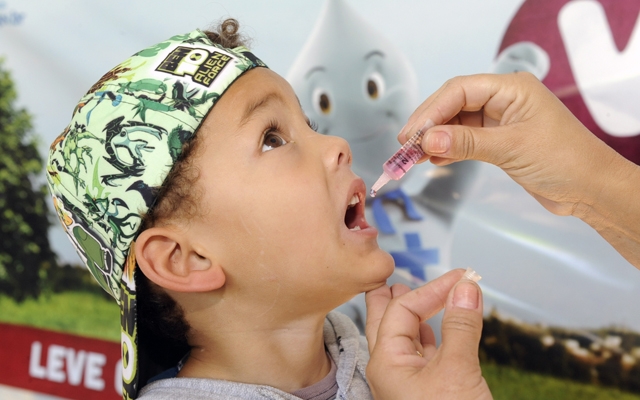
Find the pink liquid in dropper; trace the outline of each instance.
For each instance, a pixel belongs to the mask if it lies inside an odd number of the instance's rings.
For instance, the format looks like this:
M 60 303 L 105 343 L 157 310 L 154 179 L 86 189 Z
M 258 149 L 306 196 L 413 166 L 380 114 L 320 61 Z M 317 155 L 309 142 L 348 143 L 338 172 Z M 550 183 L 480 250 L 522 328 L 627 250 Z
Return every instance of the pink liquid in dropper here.
M 400 149 L 383 164 L 383 172 L 379 179 L 373 185 L 370 192 L 370 197 L 375 197 L 378 191 L 387 183 L 392 179 L 397 180 L 403 177 L 406 173 L 416 162 L 422 158 L 425 154 L 421 146 L 421 142 L 425 132 L 431 127 L 435 125 L 431 120 L 428 120 L 424 127 L 416 132 Z

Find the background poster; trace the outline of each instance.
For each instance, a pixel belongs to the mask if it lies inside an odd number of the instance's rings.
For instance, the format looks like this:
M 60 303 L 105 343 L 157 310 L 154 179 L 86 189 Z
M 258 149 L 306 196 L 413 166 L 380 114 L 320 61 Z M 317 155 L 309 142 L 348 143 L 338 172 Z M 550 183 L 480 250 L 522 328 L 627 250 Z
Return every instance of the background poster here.
M 0 0 L 0 69 L 11 73 L 0 87 L 10 79 L 17 94 L 12 110 L 27 109 L 36 141 L 31 147 L 44 157 L 50 144 L 66 125 L 77 100 L 103 73 L 136 51 L 178 33 L 206 27 L 229 15 L 240 20 L 242 31 L 253 39 L 252 50 L 276 72 L 289 79 L 310 116 L 325 128 L 350 140 L 355 156 L 366 147 L 365 133 L 375 131 L 379 138 L 394 137 L 412 110 L 449 78 L 458 75 L 526 70 L 537 75 L 593 132 L 630 160 L 640 162 L 638 91 L 640 58 L 637 0 L 516 0 L 435 2 L 342 0 L 257 2 L 247 0 L 126 1 L 32 0 Z M 482 346 L 485 373 L 496 398 L 525 398 L 523 393 L 537 392 L 540 398 L 566 397 L 629 396 L 616 390 L 640 391 L 640 338 L 638 273 L 582 221 L 550 215 L 497 168 L 477 163 L 467 163 L 449 168 L 419 167 L 378 204 L 376 214 L 371 201 L 368 218 L 386 229 L 379 243 L 394 255 L 400 277 L 416 285 L 451 268 L 472 266 L 483 275 L 487 320 Z M 31 230 L 30 240 L 39 247 L 41 257 L 23 265 L 36 274 L 15 273 L 27 282 L 22 292 L 3 290 L 0 300 L 0 351 L 3 357 L 19 355 L 15 364 L 0 366 L 0 399 L 31 395 L 23 389 L 69 398 L 118 397 L 118 344 L 117 307 L 94 288 L 83 272 L 65 265 L 80 262 L 52 214 L 49 232 L 27 218 L 16 226 L 17 216 L 2 210 L 3 241 L 18 237 L 16 229 Z M 327 64 L 332 51 L 345 51 L 352 57 L 372 49 L 391 56 L 360 71 L 352 58 L 330 66 L 339 72 L 310 81 L 299 78 L 312 67 Z M 4 184 L 11 164 L 26 165 L 32 156 L 6 148 L 0 156 L 0 183 Z M 354 162 L 358 173 L 377 175 L 384 157 L 359 158 Z M 366 98 L 368 85 L 355 95 L 339 83 L 343 81 L 374 84 L 380 94 L 375 103 Z M 326 93 L 335 104 L 334 114 L 324 114 L 314 101 L 317 93 Z M 0 282 L 18 268 L 16 260 L 4 258 L 0 255 Z M 26 178 L 10 184 L 31 182 L 36 189 L 45 180 L 25 167 Z M 396 148 L 395 139 L 374 145 L 389 156 Z M 573 386 L 548 378 L 548 374 L 591 384 Z M 357 298 L 347 311 L 356 319 L 363 316 Z M 372 126 L 346 115 L 371 115 Z M 396 119 L 380 118 L 382 104 Z M 39 194 L 11 204 L 37 202 Z M 43 216 L 42 205 L 25 210 Z M 2 186 L 7 200 L 14 186 Z M 80 336 L 57 336 L 56 331 Z M 52 252 L 45 251 L 47 237 Z M 414 216 L 406 204 L 413 204 Z

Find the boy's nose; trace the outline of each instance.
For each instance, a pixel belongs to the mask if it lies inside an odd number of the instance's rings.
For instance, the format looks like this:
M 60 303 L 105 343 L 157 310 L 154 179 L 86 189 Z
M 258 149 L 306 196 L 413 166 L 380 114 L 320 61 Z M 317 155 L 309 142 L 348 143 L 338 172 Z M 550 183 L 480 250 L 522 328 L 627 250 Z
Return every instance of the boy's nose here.
M 348 142 L 343 138 L 336 136 L 323 136 L 322 138 L 325 142 L 325 146 L 323 157 L 325 165 L 328 169 L 337 168 L 343 166 L 350 166 L 352 162 L 352 154 Z

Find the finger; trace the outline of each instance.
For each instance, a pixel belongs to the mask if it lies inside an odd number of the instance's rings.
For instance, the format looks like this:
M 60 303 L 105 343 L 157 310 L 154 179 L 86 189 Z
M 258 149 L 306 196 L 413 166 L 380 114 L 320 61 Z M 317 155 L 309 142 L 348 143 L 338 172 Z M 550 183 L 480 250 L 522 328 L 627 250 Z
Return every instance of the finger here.
M 430 345 L 436 346 L 435 334 L 434 334 L 433 330 L 429 324 L 425 322 L 421 322 L 419 334 L 421 343 L 424 349 L 425 348 Z
M 483 315 L 483 302 L 480 288 L 477 283 L 467 279 L 463 279 L 455 285 L 454 289 L 449 294 L 442 322 L 442 344 L 440 349 L 443 359 L 457 360 L 461 363 L 466 360 L 477 364 L 479 343 L 482 331 Z
M 432 100 L 428 106 L 424 108 L 416 120 L 416 123 L 430 119 L 434 124 L 438 125 L 445 124 L 461 112 L 466 113 L 473 113 L 482 110 L 485 106 L 501 89 L 503 85 L 504 78 L 500 75 L 488 74 L 478 74 L 476 75 L 456 77 L 448 81 L 446 85 Z M 510 97 L 505 99 L 504 103 L 499 103 L 505 107 L 508 106 Z
M 375 346 L 380 322 L 388 305 L 392 298 L 392 292 L 390 287 L 386 285 L 368 292 L 365 295 L 366 309 L 366 318 L 365 335 L 367 339 L 370 353 Z
M 423 358 L 427 361 L 429 361 L 436 355 L 437 351 L 437 347 L 434 345 L 426 345 L 428 346 L 423 346 Z
M 421 322 L 436 314 L 444 307 L 447 296 L 451 289 L 460 278 L 464 272 L 463 270 L 453 270 L 434 280 L 429 282 L 423 286 L 392 300 L 388 305 L 379 325 L 377 336 L 377 343 L 386 342 L 385 346 L 394 346 L 398 349 L 404 349 L 410 353 L 413 348 L 413 340 L 418 336 Z
M 398 283 L 391 286 L 391 290 L 393 299 L 399 297 L 411 291 L 411 289 L 405 284 Z M 417 351 L 417 355 L 422 354 L 423 348 L 421 338 L 421 333 L 419 332 L 413 340 L 413 342 Z M 422 330 L 423 323 L 421 323 L 420 330 Z
M 437 165 L 443 165 L 442 159 L 449 159 L 454 161 L 469 160 L 476 160 L 488 162 L 499 166 L 503 165 L 510 156 L 512 147 L 509 143 L 512 137 L 511 133 L 517 128 L 510 126 L 504 126 L 487 128 L 483 127 L 473 127 L 465 125 L 446 125 L 435 127 L 427 131 L 422 142 L 422 147 L 426 154 L 431 156 L 432 162 Z
M 377 336 L 377 332 L 380 320 L 391 298 L 395 298 L 411 291 L 411 288 L 404 284 L 398 283 L 391 286 L 390 288 L 384 287 L 377 289 L 364 296 L 367 303 L 367 326 L 365 329 L 367 337 L 370 336 Z M 417 335 L 414 341 L 415 346 L 418 351 L 422 350 L 420 335 Z M 370 351 L 375 345 L 376 339 L 374 338 L 369 341 Z M 369 313 L 369 305 L 371 305 L 371 313 Z M 388 295 L 390 291 L 390 298 Z
M 433 156 L 428 159 L 431 161 L 432 164 L 442 167 L 455 163 L 457 160 Z
M 414 127 L 420 116 L 429 106 L 442 90 L 443 91 L 447 85 L 446 83 L 437 90 L 437 91 L 432 94 L 412 113 L 404 127 L 401 130 L 398 135 L 398 139 L 403 145 L 410 136 L 407 134 L 410 132 L 414 132 L 420 128 Z
M 401 136 L 406 136 L 416 130 L 422 128 L 426 122 L 430 120 L 436 125 L 444 125 L 462 111 L 475 112 L 482 109 L 487 102 L 496 94 L 500 87 L 495 75 L 489 74 L 476 75 L 457 77 L 449 80 L 437 91 L 426 100 L 411 116 L 405 128 L 401 132 Z M 400 138 L 402 143 L 407 139 Z
M 414 338 L 413 340 L 413 344 L 415 349 L 415 352 L 410 353 L 413 355 L 414 353 L 416 356 L 423 357 L 423 351 L 424 351 L 423 347 L 418 338 Z
M 400 296 L 411 291 L 410 287 L 404 284 L 398 283 L 397 283 L 391 286 L 391 292 L 392 298 L 395 298 Z

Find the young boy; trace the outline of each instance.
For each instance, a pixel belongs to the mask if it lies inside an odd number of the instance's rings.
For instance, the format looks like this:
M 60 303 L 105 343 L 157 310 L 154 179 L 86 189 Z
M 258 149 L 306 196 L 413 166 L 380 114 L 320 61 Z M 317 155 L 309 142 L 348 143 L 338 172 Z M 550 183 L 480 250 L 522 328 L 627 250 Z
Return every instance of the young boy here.
M 351 152 L 345 140 L 315 133 L 289 84 L 240 45 L 235 20 L 226 20 L 217 33 L 196 31 L 178 36 L 141 51 L 106 74 L 79 102 L 70 124 L 51 147 L 47 177 L 61 221 L 83 260 L 100 284 L 115 297 L 122 309 L 123 398 L 196 399 L 262 398 L 279 399 L 370 399 L 371 395 L 363 373 L 368 357 L 365 343 L 349 319 L 331 310 L 359 293 L 380 287 L 393 271 L 393 259 L 376 244 L 377 231 L 364 219 L 365 185 L 351 170 Z

